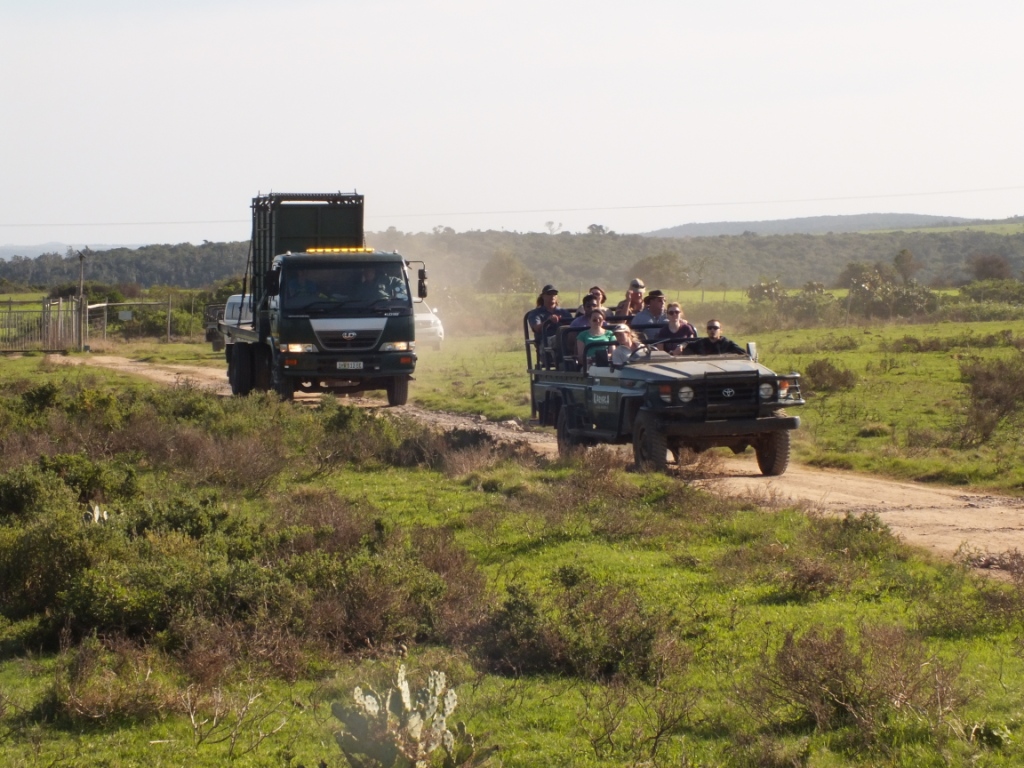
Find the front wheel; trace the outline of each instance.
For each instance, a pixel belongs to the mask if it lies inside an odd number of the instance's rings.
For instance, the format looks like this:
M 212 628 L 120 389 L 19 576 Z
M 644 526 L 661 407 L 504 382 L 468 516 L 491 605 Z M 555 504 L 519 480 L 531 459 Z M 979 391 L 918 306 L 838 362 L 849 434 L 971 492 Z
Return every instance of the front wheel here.
M 780 476 L 787 470 L 790 454 L 791 435 L 787 429 L 770 433 L 755 446 L 757 462 L 762 474 L 766 476 Z
M 564 459 L 574 450 L 580 446 L 580 441 L 570 433 L 568 407 L 564 404 L 559 408 L 556 424 L 556 434 L 559 456 Z
M 408 377 L 399 376 L 392 379 L 387 384 L 386 389 L 389 406 L 402 406 L 406 404 L 408 399 L 408 393 L 409 381 Z
M 633 428 L 633 440 L 634 458 L 638 469 L 642 471 L 664 471 L 667 467 L 667 456 L 668 448 L 666 435 L 658 426 L 656 417 L 645 411 L 641 411 L 637 415 Z
M 294 399 L 296 388 L 296 379 L 285 376 L 281 367 L 280 362 L 273 364 L 272 375 L 272 388 L 283 401 L 289 401 Z

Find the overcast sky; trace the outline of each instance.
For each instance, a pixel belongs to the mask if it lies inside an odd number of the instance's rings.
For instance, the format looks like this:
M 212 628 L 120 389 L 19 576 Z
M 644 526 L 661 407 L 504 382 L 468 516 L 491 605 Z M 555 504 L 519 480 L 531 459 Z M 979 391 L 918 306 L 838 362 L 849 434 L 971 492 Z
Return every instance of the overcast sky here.
M 367 228 L 546 231 L 548 221 L 574 232 L 596 223 L 625 234 L 696 222 L 879 212 L 906 212 L 990 218 L 1024 214 L 1024 43 L 1024 4 L 1020 0 L 803 2 L 675 0 L 502 2 L 437 0 L 0 0 L 0 244 L 58 241 L 80 245 L 247 239 L 250 198 L 262 191 L 357 191 L 366 195 Z

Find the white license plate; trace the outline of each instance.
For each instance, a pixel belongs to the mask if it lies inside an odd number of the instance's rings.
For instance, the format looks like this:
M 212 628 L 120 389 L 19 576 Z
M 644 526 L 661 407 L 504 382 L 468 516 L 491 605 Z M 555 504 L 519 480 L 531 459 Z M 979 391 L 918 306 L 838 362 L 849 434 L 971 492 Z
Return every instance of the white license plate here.
M 363 361 L 355 361 L 353 362 L 337 362 L 337 369 L 348 370 L 354 370 L 363 368 Z

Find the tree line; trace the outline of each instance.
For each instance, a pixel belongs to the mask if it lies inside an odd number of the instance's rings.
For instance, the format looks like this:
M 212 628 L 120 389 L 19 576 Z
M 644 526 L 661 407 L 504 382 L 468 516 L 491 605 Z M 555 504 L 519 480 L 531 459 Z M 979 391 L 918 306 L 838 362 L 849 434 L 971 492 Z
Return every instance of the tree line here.
M 393 229 L 367 235 L 367 245 L 426 261 L 434 283 L 453 291 L 530 292 L 549 282 L 568 292 L 598 284 L 616 296 L 633 276 L 642 276 L 647 282 L 675 288 L 738 289 L 765 280 L 792 289 L 813 281 L 829 287 L 846 287 L 848 264 L 892 264 L 895 254 L 908 253 L 916 281 L 933 287 L 962 285 L 974 279 L 1007 279 L 1019 276 L 1024 265 L 1024 233 L 1008 235 L 977 231 L 758 236 L 754 235 L 680 238 L 661 238 L 617 234 L 595 224 L 585 233 L 525 233 L 490 231 L 458 232 L 441 226 L 429 233 L 406 233 Z M 159 245 L 85 252 L 84 270 L 87 280 L 113 285 L 166 286 L 198 289 L 243 276 L 247 264 L 248 241 L 218 243 Z M 0 263 L 2 285 L 45 288 L 78 281 L 82 265 L 76 252 L 50 253 L 33 258 L 17 256 Z M 979 278 L 978 270 L 998 273 Z

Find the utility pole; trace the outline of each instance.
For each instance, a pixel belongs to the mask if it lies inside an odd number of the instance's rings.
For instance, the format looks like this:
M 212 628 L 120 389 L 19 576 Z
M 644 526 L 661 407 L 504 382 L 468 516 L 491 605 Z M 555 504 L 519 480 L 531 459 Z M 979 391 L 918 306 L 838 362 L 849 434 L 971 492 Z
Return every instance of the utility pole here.
M 79 312 L 78 335 L 78 351 L 83 353 L 85 345 L 85 331 L 87 324 L 87 310 L 84 299 L 84 266 L 85 256 L 80 250 L 76 252 L 80 261 L 80 278 L 78 296 Z

